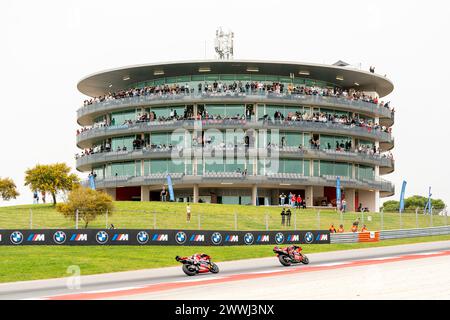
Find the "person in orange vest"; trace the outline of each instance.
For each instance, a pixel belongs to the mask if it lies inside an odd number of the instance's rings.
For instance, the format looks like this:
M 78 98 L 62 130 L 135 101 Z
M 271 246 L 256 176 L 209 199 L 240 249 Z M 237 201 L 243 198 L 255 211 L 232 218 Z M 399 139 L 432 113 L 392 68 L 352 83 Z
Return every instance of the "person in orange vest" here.
M 340 233 L 344 233 L 344 228 L 342 224 L 341 224 L 337 232 Z
M 368 230 L 366 226 L 367 225 L 363 225 L 363 229 L 362 227 L 361 232 L 368 232 Z
M 336 233 L 336 230 L 333 224 L 332 223 L 329 229 L 330 233 Z
M 358 228 L 357 225 L 353 224 L 351 228 L 351 231 L 355 233 L 358 232 Z

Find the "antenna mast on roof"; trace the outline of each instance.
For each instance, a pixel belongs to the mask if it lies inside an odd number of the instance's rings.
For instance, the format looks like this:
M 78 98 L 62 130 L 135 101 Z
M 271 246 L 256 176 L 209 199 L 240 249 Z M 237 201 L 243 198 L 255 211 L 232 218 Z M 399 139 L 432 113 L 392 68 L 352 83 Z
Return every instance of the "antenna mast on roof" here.
M 229 30 L 226 32 L 223 31 L 221 26 L 216 31 L 215 46 L 215 50 L 217 54 L 217 58 L 220 60 L 229 60 L 233 59 L 233 50 L 234 48 L 233 43 L 234 37 L 234 33 Z

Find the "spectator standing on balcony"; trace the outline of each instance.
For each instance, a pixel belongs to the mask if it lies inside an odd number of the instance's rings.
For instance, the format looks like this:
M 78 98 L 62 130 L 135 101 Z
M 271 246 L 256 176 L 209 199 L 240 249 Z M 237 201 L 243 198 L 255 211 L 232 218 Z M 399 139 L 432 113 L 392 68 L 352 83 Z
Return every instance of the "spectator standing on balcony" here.
M 346 201 L 344 198 L 341 203 L 341 210 L 344 214 L 346 211 Z
M 296 197 L 296 201 L 297 209 L 300 209 L 301 207 L 302 202 L 302 198 L 300 194 L 299 194 L 297 198 Z
M 282 206 L 286 205 L 285 204 L 286 195 L 283 193 L 281 193 L 279 197 L 280 199 L 280 205 Z

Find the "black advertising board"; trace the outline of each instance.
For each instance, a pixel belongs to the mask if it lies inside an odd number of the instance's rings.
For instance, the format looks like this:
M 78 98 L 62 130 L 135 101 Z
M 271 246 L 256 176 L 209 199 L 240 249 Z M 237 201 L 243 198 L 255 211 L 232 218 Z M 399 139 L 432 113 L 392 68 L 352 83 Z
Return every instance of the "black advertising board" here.
M 193 230 L 175 230 L 123 229 L 112 230 L 108 229 L 42 229 L 40 230 L 0 230 L 0 245 L 18 246 L 23 245 L 51 245 L 60 246 L 64 245 L 93 246 L 113 245 L 132 246 L 157 245 L 178 246 L 228 246 L 302 244 L 330 244 L 330 232 L 325 230 L 287 231 L 227 231 L 219 230 L 215 231 Z

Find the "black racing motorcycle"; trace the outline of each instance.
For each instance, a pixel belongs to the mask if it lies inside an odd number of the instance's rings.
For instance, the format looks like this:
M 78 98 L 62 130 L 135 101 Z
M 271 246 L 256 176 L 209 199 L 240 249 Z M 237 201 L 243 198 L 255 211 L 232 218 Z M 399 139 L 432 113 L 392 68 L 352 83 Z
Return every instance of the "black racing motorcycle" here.
M 189 257 L 182 257 L 176 256 L 175 260 L 183 264 L 182 269 L 185 274 L 189 276 L 193 276 L 202 273 L 206 273 L 210 272 L 215 274 L 219 272 L 219 267 L 215 263 L 211 261 L 211 257 L 206 254 L 196 254 Z
M 290 266 L 293 264 L 299 264 L 301 263 L 306 265 L 309 264 L 309 260 L 307 256 L 302 253 L 302 248 L 297 246 L 293 246 L 293 247 L 286 248 L 282 248 L 276 247 L 272 250 L 276 253 L 278 258 L 280 262 L 283 266 Z

